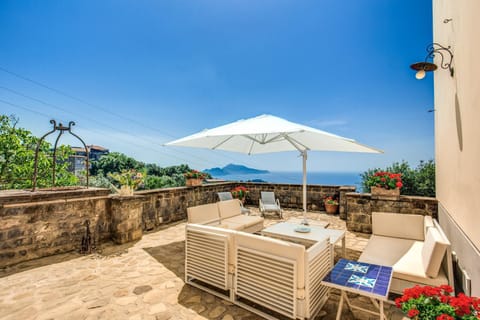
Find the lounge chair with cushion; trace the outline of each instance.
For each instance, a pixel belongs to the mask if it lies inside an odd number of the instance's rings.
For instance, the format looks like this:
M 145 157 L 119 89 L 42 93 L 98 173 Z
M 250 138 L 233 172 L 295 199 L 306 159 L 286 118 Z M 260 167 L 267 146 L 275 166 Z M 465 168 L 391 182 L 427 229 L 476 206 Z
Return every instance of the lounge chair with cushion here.
M 234 199 L 231 192 L 218 192 L 217 194 L 219 198 L 220 202 L 221 201 L 233 200 Z M 250 210 L 244 207 L 243 203 L 239 200 L 241 206 L 241 210 L 242 214 L 246 214 L 246 215 L 250 214 Z
M 262 218 L 265 214 L 265 212 L 275 212 L 279 214 L 280 218 L 283 218 L 282 212 L 279 200 L 275 198 L 275 196 L 274 192 L 270 192 L 262 191 L 261 196 L 259 200 L 259 207 L 261 214 Z

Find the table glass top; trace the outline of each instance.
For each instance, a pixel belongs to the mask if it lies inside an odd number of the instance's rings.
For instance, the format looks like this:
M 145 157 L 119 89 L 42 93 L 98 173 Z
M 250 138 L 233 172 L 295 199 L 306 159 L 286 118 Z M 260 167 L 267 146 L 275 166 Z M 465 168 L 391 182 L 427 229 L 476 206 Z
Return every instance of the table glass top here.
M 387 266 L 383 266 L 348 260 L 346 259 L 341 259 L 325 277 L 323 281 L 325 285 L 332 284 L 336 287 L 346 287 L 350 289 L 349 291 L 354 291 L 356 290 L 368 293 L 372 295 L 383 297 L 387 297 L 392 274 L 392 268 Z

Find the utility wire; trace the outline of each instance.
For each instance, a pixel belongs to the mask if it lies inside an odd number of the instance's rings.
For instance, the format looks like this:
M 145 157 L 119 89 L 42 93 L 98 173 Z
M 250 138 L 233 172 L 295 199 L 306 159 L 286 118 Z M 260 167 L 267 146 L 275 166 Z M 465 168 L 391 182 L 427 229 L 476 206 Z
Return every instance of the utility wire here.
M 0 66 L 0 70 L 6 73 L 46 89 L 54 92 L 60 95 L 64 96 L 73 100 L 97 109 L 101 110 L 109 115 L 113 115 L 130 123 L 135 123 L 141 127 L 149 129 L 155 132 L 157 132 L 175 139 L 177 136 L 161 131 L 156 128 L 151 127 L 134 119 L 119 114 L 95 104 L 89 102 L 84 99 L 77 97 L 58 89 L 52 87 L 43 83 L 30 78 L 19 74 L 9 70 Z M 223 157 L 237 162 L 237 159 L 231 156 L 224 154 L 219 154 Z M 186 154 L 192 157 L 192 154 L 176 150 L 176 152 Z M 252 166 L 253 165 L 245 161 L 244 163 Z M 198 158 L 198 156 L 194 155 L 193 156 Z
M 42 100 L 25 94 L 9 88 L 0 85 L 0 89 L 7 91 L 14 94 L 31 100 L 56 109 L 85 119 L 116 131 L 122 132 L 131 136 L 131 132 L 126 131 L 112 126 L 104 122 L 99 121 L 91 117 L 71 111 L 67 109 L 54 104 L 49 103 Z M 171 151 L 186 155 L 190 158 L 193 157 L 207 164 L 211 164 L 211 161 L 207 159 L 189 153 L 174 149 L 170 149 Z M 163 150 L 164 146 L 156 141 L 145 137 L 143 139 L 153 144 L 160 146 Z M 177 157 L 183 161 L 187 161 L 186 159 Z
M 84 99 L 80 98 L 58 89 L 52 87 L 43 83 L 30 78 L 19 74 L 9 70 L 0 66 L 0 70 L 8 74 L 12 75 L 25 81 L 29 82 L 46 89 L 81 103 L 102 111 L 110 115 L 113 115 L 117 117 L 126 121 L 135 123 L 143 128 L 146 128 L 159 133 L 163 134 L 172 138 L 177 138 L 174 135 L 167 133 L 161 131 L 156 128 L 151 127 L 140 122 L 136 120 L 111 111 L 101 106 L 89 102 Z M 236 158 L 228 156 L 224 154 L 220 154 L 220 155 L 233 161 L 238 162 Z M 246 162 L 244 161 L 244 164 L 253 165 Z M 25 110 L 26 108 L 19 107 Z M 185 161 L 185 158 L 180 160 Z M 14 91 L 10 89 L 11 93 Z M 176 151 L 181 153 L 178 149 Z M 194 155 L 195 158 L 199 156 Z M 7 104 L 13 105 L 11 104 L 7 102 Z M 159 144 L 155 142 L 151 143 Z M 188 155 L 192 156 L 191 154 Z
M 114 136 L 110 134 L 93 129 L 90 129 L 91 131 L 96 132 L 102 135 L 106 135 L 116 139 L 118 140 L 119 139 L 128 142 L 129 144 L 141 149 L 148 149 L 161 154 L 164 156 L 170 157 L 183 162 L 186 160 L 173 155 L 167 154 L 157 149 L 152 148 L 147 145 L 140 145 L 132 142 L 125 139 L 119 138 L 118 136 Z M 11 106 L 17 108 L 45 117 L 50 119 L 54 118 L 53 116 L 45 113 L 41 112 L 35 110 L 24 106 L 0 99 L 0 102 Z

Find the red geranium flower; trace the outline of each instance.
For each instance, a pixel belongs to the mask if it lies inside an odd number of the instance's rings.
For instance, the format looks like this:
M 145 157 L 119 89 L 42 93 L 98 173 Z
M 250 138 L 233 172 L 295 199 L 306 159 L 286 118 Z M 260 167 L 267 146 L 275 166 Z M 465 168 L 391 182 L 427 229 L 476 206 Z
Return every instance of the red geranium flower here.
M 412 318 L 418 315 L 419 315 L 420 311 L 419 313 L 419 310 L 415 309 L 410 309 L 407 314 L 408 317 Z

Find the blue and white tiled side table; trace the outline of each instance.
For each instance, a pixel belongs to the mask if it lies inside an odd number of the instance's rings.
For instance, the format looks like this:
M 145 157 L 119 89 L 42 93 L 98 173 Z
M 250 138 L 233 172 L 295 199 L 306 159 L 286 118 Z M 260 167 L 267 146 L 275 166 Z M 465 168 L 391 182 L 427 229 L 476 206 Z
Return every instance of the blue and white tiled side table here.
M 343 303 L 345 301 L 349 309 L 357 309 L 380 316 L 381 320 L 386 319 L 384 313 L 383 302 L 387 300 L 392 276 L 392 267 L 371 264 L 343 259 L 341 259 L 325 277 L 322 281 L 323 285 L 341 290 L 341 295 L 336 318 L 338 320 L 341 318 Z M 378 313 L 351 304 L 347 296 L 346 292 L 350 292 L 369 297 L 374 305 L 379 309 Z

